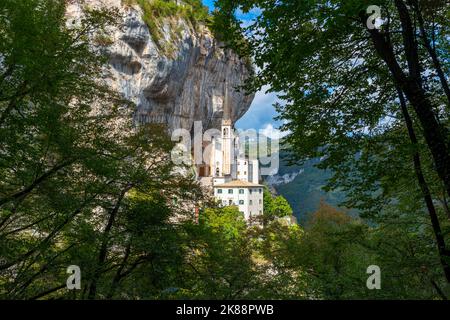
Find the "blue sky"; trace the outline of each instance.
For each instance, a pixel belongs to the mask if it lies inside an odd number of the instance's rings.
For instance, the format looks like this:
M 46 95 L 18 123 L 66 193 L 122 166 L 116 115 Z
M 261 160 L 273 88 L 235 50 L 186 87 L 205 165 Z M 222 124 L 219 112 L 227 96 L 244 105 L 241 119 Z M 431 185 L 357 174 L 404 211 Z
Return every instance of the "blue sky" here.
M 214 7 L 214 0 L 203 0 L 203 4 L 209 7 L 211 11 Z
M 273 106 L 273 104 L 278 100 L 275 93 L 270 93 L 266 94 L 265 92 L 268 89 L 266 88 L 256 93 L 255 98 L 247 113 L 240 119 L 236 123 L 236 128 L 245 130 L 248 129 L 264 130 L 266 134 L 270 135 L 270 130 L 275 128 L 276 129 L 280 126 L 281 122 L 273 120 L 278 115 Z M 251 20 L 258 13 L 253 12 L 246 14 L 238 14 L 237 17 L 245 23 Z M 214 7 L 214 0 L 203 0 L 203 3 L 211 9 L 212 11 Z

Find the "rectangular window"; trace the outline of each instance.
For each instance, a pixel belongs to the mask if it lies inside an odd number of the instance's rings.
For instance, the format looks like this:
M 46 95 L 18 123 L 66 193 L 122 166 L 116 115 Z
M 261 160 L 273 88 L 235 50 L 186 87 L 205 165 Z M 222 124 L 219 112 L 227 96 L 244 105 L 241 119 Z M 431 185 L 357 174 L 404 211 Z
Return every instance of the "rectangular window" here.
M 218 194 L 222 194 L 222 189 L 218 189 L 217 192 Z
M 261 198 L 260 200 L 259 198 L 259 204 L 263 203 L 262 202 Z
M 252 205 L 253 204 L 252 200 L 249 200 L 249 204 Z
M 260 187 L 259 192 L 260 193 L 262 193 L 262 189 Z
M 242 205 L 244 204 L 244 200 L 239 200 L 239 204 Z
M 228 194 L 233 194 L 233 189 L 228 189 Z

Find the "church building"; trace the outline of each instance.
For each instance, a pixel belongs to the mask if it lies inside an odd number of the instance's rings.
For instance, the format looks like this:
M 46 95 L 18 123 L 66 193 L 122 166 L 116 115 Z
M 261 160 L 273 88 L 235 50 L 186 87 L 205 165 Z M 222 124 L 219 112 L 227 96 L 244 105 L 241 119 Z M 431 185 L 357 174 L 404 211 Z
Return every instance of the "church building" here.
M 237 206 L 247 220 L 263 213 L 263 185 L 259 184 L 260 175 L 259 168 L 259 162 L 257 159 L 249 160 L 239 147 L 239 138 L 234 132 L 234 127 L 231 118 L 231 112 L 229 101 L 227 84 L 225 84 L 225 92 L 223 104 L 223 114 L 220 135 L 212 137 L 209 162 L 198 167 L 197 170 L 200 182 L 205 186 L 211 189 L 215 198 L 223 206 L 228 206 L 232 205 Z

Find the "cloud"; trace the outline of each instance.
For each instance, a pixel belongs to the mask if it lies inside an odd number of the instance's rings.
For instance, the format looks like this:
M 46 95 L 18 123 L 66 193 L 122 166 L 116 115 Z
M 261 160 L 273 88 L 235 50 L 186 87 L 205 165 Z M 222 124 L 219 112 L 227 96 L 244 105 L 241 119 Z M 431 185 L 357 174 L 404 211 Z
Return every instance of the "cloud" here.
M 288 132 L 283 132 L 276 128 L 274 128 L 272 124 L 269 123 L 259 130 L 259 133 L 264 135 L 274 140 L 275 139 L 280 139 L 284 137 L 290 133 Z
M 277 93 L 266 93 L 268 87 L 266 86 L 262 88 L 262 90 L 257 92 L 253 101 L 249 109 L 243 117 L 236 122 L 236 127 L 244 130 L 248 129 L 252 129 L 259 130 L 271 123 L 274 128 L 278 128 L 283 123 L 274 119 L 278 114 L 273 106 L 275 102 L 283 102 L 277 98 Z

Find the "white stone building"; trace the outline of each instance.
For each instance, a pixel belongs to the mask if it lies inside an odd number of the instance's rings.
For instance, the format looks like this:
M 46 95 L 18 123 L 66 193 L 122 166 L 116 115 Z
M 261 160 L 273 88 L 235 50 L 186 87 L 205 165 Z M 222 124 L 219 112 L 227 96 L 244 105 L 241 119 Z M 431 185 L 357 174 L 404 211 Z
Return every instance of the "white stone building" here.
M 225 96 L 223 104 L 223 118 L 220 132 L 217 136 L 213 136 L 211 140 L 209 161 L 201 165 L 197 166 L 197 172 L 199 179 L 204 186 L 210 188 L 213 193 L 215 198 L 224 206 L 231 205 L 237 205 L 247 220 L 263 213 L 263 185 L 259 184 L 260 175 L 259 168 L 259 161 L 256 159 L 247 159 L 240 148 L 239 137 L 234 134 L 233 125 L 230 119 L 230 109 L 227 89 L 225 89 Z
M 248 220 L 252 218 L 263 214 L 263 185 L 253 183 L 239 180 L 233 180 L 225 183 L 214 185 L 214 196 L 218 201 L 220 206 L 229 206 L 233 205 L 238 207 L 239 211 L 243 213 L 246 220 Z

